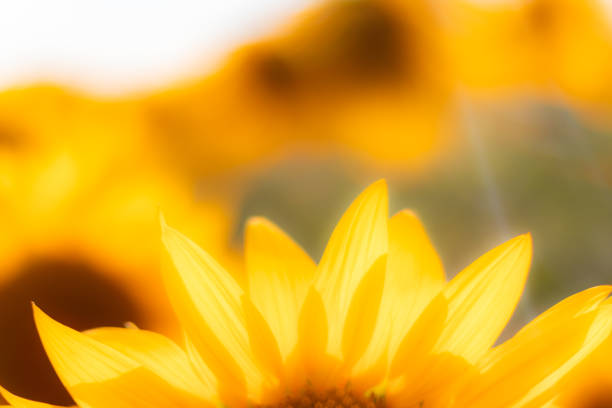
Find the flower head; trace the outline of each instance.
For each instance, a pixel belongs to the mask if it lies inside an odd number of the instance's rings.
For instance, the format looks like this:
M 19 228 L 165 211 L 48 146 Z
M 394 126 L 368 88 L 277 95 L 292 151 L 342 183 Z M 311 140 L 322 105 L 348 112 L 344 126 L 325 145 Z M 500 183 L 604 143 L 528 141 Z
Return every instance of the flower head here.
M 611 287 L 597 287 L 578 293 L 550 309 L 499 346 L 493 346 L 513 312 L 523 290 L 531 258 L 531 235 L 522 235 L 494 248 L 447 282 L 441 264 L 419 220 L 406 210 L 388 219 L 386 183 L 380 181 L 370 186 L 355 200 L 338 223 L 318 265 L 278 227 L 260 217 L 249 220 L 246 236 L 246 270 L 249 287 L 242 287 L 233 276 L 194 243 L 162 221 L 162 237 L 173 265 L 164 273 L 169 296 L 185 332 L 186 351 L 161 335 L 138 329 L 103 328 L 81 333 L 56 322 L 35 306 L 34 315 L 44 347 L 61 380 L 80 407 L 205 407 L 220 403 L 233 407 L 443 407 L 540 406 L 555 396 L 567 374 L 610 334 L 612 314 L 607 298 Z M 34 407 L 31 403 L 4 391 L 5 398 L 16 408 Z
M 232 263 L 233 256 L 222 243 L 230 234 L 230 205 L 218 195 L 207 197 L 206 201 L 195 200 L 188 181 L 169 171 L 164 164 L 151 159 L 150 141 L 139 131 L 141 124 L 136 112 L 138 105 L 131 102 L 103 101 L 50 86 L 32 86 L 0 92 L 0 207 L 2 211 L 2 230 L 0 237 L 0 332 L 13 334 L 0 337 L 0 383 L 32 398 L 56 401 L 71 401 L 41 348 L 31 316 L 29 301 L 34 300 L 57 319 L 78 329 L 121 324 L 127 320 L 166 333 L 178 333 L 178 326 L 165 296 L 165 289 L 160 275 L 151 273 L 159 264 L 158 209 L 161 205 L 176 223 L 190 227 L 189 235 L 200 244 L 206 242 L 209 251 Z M 28 356 L 23 360 L 15 359 L 17 355 Z
M 271 35 L 236 49 L 218 69 L 186 83 L 156 92 L 142 101 L 144 116 L 154 140 L 160 141 L 165 156 L 174 156 L 174 164 L 193 173 L 208 173 L 273 157 L 278 151 L 294 150 L 297 142 L 331 155 L 340 147 L 370 164 L 393 170 L 426 168 L 451 141 L 448 135 L 454 126 L 453 79 L 444 37 L 434 6 L 427 0 L 338 0 L 319 3 L 304 11 Z
M 599 112 L 609 112 L 611 86 L 609 70 L 612 65 L 612 38 L 604 4 L 596 0 L 525 0 L 514 2 L 476 2 L 456 0 L 449 3 L 445 10 L 448 14 L 448 40 L 456 67 L 459 81 L 476 91 L 487 91 L 519 94 L 524 92 L 526 86 L 545 96 L 556 95 L 560 92 L 574 106 Z

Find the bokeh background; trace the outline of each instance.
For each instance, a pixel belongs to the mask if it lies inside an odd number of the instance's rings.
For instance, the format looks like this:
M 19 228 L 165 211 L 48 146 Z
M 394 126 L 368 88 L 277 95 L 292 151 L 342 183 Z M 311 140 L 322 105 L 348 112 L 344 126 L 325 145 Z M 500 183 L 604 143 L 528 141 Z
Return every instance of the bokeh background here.
M 384 176 L 389 182 L 391 212 L 408 207 L 421 216 L 451 278 L 486 250 L 519 233 L 533 232 L 535 253 L 527 290 L 505 336 L 563 297 L 596 284 L 612 282 L 612 5 L 604 0 L 275 0 L 207 2 L 185 1 L 38 1 L 0 2 L 0 383 L 19 395 L 56 403 L 70 403 L 46 359 L 35 333 L 29 305 L 32 300 L 57 319 L 77 329 L 131 323 L 176 337 L 178 332 L 160 280 L 159 212 L 217 258 L 244 284 L 241 268 L 242 230 L 248 216 L 265 215 L 286 230 L 317 260 L 343 210 L 367 184 Z

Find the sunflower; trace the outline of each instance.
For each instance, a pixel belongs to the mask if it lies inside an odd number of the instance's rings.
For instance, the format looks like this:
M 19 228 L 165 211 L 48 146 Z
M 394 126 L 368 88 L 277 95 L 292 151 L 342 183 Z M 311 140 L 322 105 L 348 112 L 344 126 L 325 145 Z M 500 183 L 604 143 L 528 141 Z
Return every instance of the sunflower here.
M 492 347 L 514 310 L 524 286 L 531 258 L 531 237 L 523 234 L 489 251 L 447 283 L 439 259 L 416 216 L 405 210 L 388 220 L 386 183 L 379 181 L 367 188 L 350 206 L 337 225 L 318 266 L 276 226 L 263 218 L 253 218 L 247 225 L 245 250 L 248 285 L 244 288 L 209 255 L 162 219 L 162 240 L 171 257 L 165 276 L 168 293 L 185 332 L 185 350 L 159 334 L 135 328 L 101 328 L 80 333 L 56 321 L 34 306 L 34 316 L 44 348 L 63 383 L 79 407 L 210 407 L 220 404 L 233 407 L 467 407 L 537 407 L 556 395 L 564 377 L 611 333 L 612 311 L 607 297 L 612 287 L 595 287 L 569 297 L 534 320 L 505 343 Z M 1 391 L 11 405 L 18 408 L 49 407 Z
M 452 113 L 452 85 L 442 33 L 433 8 L 426 0 L 401 1 L 395 0 L 333 0 L 316 6 L 304 12 L 276 34 L 239 48 L 216 70 L 194 80 L 155 93 L 143 101 L 144 114 L 152 135 L 165 146 L 175 164 L 192 172 L 207 173 L 275 157 L 280 152 L 291 151 L 306 144 L 317 151 L 334 152 L 340 148 L 377 165 L 399 168 L 422 168 L 447 143 L 446 136 Z
M 189 234 L 200 244 L 206 243 L 212 253 L 230 262 L 231 251 L 227 246 L 231 232 L 229 204 L 219 198 L 207 197 L 206 202 L 195 200 L 190 183 L 155 162 L 133 105 L 125 102 L 99 101 L 58 88 L 45 85 L 0 92 L 0 207 L 3 217 L 0 239 L 0 332 L 13 331 L 13 336 L 0 337 L 0 382 L 31 398 L 40 398 L 58 403 L 70 400 L 40 347 L 27 303 L 32 299 L 58 318 L 81 330 L 104 325 L 119 325 L 128 320 L 168 335 L 178 334 L 178 325 L 167 303 L 162 277 L 152 272 L 159 268 L 158 208 L 163 205 L 172 221 L 190 229 Z M 25 361 L 16 361 L 15 355 L 27 356 Z
M 536 91 L 547 96 L 559 97 L 559 92 L 575 106 L 584 108 L 609 109 L 612 84 L 609 78 L 612 66 L 612 33 L 604 4 L 597 0 L 522 0 L 506 2 L 472 2 L 464 0 L 455 0 L 448 3 L 444 11 L 448 15 L 446 27 L 449 31 L 448 43 L 451 49 L 459 80 L 473 90 L 492 93 Z

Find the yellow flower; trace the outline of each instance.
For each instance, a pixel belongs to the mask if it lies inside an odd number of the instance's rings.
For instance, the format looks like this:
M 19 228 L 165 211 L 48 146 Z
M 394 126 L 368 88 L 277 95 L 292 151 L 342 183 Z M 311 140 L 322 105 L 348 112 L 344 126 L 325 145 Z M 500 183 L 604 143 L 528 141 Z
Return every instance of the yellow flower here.
M 59 402 L 70 400 L 40 347 L 33 324 L 19 324 L 28 321 L 31 312 L 27 302 L 33 300 L 67 324 L 83 329 L 106 325 L 120 325 L 129 320 L 169 335 L 178 333 L 178 325 L 166 298 L 163 280 L 155 271 L 159 268 L 158 210 L 161 205 L 172 221 L 189 229 L 190 236 L 226 262 L 231 257 L 227 245 L 231 233 L 230 206 L 220 199 L 207 197 L 206 203 L 194 200 L 191 185 L 156 163 L 141 129 L 140 118 L 129 103 L 95 101 L 57 88 L 37 86 L 0 93 L 0 209 L 2 213 L 2 229 L 0 236 L 0 332 L 13 330 L 13 336 L 0 336 L 0 382 L 25 395 Z M 28 355 L 27 363 L 15 361 L 14 355 Z
M 248 285 L 242 288 L 212 257 L 162 220 L 162 239 L 170 255 L 171 267 L 164 272 L 167 290 L 185 332 L 186 351 L 159 334 L 138 329 L 102 328 L 80 333 L 56 321 L 34 306 L 35 320 L 46 351 L 61 380 L 80 407 L 205 407 L 221 403 L 227 406 L 318 407 L 537 407 L 557 394 L 562 379 L 611 332 L 612 308 L 606 299 L 612 287 L 597 287 L 580 292 L 551 308 L 503 344 L 491 348 L 513 312 L 523 290 L 531 257 L 531 237 L 523 234 L 491 250 L 446 283 L 440 261 L 418 220 L 410 211 L 402 211 L 388 220 L 386 183 L 380 181 L 367 188 L 349 208 L 336 227 L 318 266 L 276 226 L 261 217 L 249 220 L 245 248 Z M 49 407 L 20 398 L 3 390 L 5 398 L 16 408 Z
M 529 92 L 535 90 L 547 96 L 557 97 L 559 92 L 579 107 L 605 107 L 609 109 L 612 92 L 612 34 L 604 5 L 598 0 L 520 0 L 516 1 L 479 3 L 462 0 L 454 0 L 444 11 L 448 13 L 449 44 L 452 49 L 460 81 L 472 88 L 481 91 Z
M 293 151 L 296 147 L 311 146 L 315 151 L 334 152 L 340 148 L 383 166 L 406 168 L 419 168 L 430 163 L 431 159 L 445 144 L 452 113 L 453 89 L 439 23 L 429 2 L 422 0 L 333 0 L 309 9 L 275 35 L 240 48 L 231 55 L 219 69 L 191 82 L 155 94 L 144 100 L 145 115 L 157 140 L 165 141 L 168 151 L 176 155 L 177 164 L 193 171 L 207 172 L 274 157 L 277 152 Z

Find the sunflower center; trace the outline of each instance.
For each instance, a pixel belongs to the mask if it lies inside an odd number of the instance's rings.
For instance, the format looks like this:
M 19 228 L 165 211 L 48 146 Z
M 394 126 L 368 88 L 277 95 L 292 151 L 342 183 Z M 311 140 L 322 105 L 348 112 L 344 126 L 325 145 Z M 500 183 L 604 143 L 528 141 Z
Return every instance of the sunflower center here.
M 147 323 L 145 316 L 126 291 L 107 276 L 107 271 L 100 270 L 84 260 L 73 258 L 30 258 L 15 275 L 12 279 L 4 281 L 0 285 L 0 334 L 0 380 L 0 384 L 27 398 L 50 401 L 59 404 L 70 404 L 71 400 L 56 376 L 40 343 L 32 316 L 30 301 L 34 301 L 53 316 L 71 327 L 81 330 L 102 326 L 121 326 L 124 321 L 132 321 L 138 324 Z
M 307 390 L 298 395 L 287 396 L 284 401 L 271 405 L 261 405 L 255 407 L 257 408 L 385 408 L 385 401 L 383 397 L 379 397 L 373 394 L 368 397 L 359 395 L 347 389 L 334 388 L 324 392 L 317 392 L 313 390 Z

